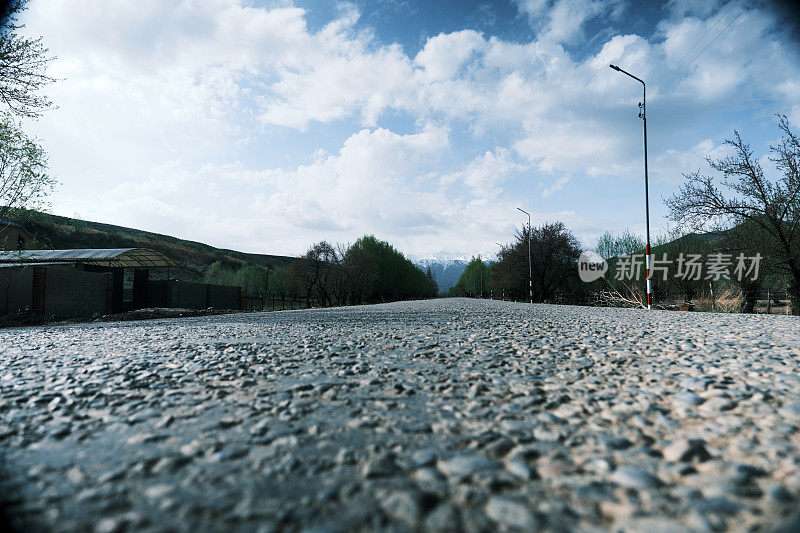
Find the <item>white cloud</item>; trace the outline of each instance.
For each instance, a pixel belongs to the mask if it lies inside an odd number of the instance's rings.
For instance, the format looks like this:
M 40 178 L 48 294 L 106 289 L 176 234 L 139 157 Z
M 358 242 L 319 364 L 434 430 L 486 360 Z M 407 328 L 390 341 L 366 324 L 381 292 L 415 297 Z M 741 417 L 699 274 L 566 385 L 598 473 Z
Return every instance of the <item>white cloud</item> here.
M 588 22 L 602 14 L 616 19 L 625 3 L 620 0 L 606 1 L 594 0 L 517 0 L 517 5 L 521 13 L 527 17 L 534 29 L 540 30 L 540 38 L 566 43 L 574 42 L 581 34 L 582 27 Z
M 415 57 L 414 62 L 422 67 L 427 75 L 434 79 L 449 79 L 454 77 L 469 58 L 476 52 L 485 48 L 486 43 L 480 34 L 472 30 L 463 30 L 447 34 L 441 34 L 428 39 L 424 47 Z
M 504 148 L 498 148 L 494 152 L 488 151 L 472 160 L 463 170 L 441 177 L 441 183 L 446 185 L 459 182 L 470 188 L 473 195 L 478 198 L 490 198 L 498 196 L 501 192 L 500 185 L 506 179 L 525 170 L 526 166 L 513 161 L 510 151 Z
M 530 42 L 512 42 L 466 29 L 429 37 L 416 57 L 409 57 L 399 44 L 379 42 L 349 4 L 321 29 L 312 31 L 306 24 L 306 11 L 283 2 L 267 7 L 248 6 L 239 0 L 178 1 L 56 0 L 31 3 L 23 21 L 32 35 L 41 35 L 57 57 L 51 73 L 64 80 L 51 87 L 50 96 L 61 107 L 31 126 L 50 153 L 54 171 L 65 184 L 53 203 L 68 212 L 177 234 L 243 249 L 295 253 L 319 238 L 350 239 L 365 231 L 379 232 L 415 254 L 439 249 L 446 238 L 449 250 L 470 250 L 471 238 L 484 243 L 484 251 L 515 223 L 509 216 L 520 194 L 532 195 L 519 178 L 522 171 L 549 185 L 540 192 L 557 213 L 563 206 L 559 192 L 569 182 L 583 186 L 609 179 L 641 179 L 641 124 L 635 116 L 642 89 L 634 81 L 607 68 L 617 63 L 647 80 L 653 177 L 673 185 L 682 172 L 695 170 L 705 155 L 720 153 L 718 142 L 742 121 L 786 111 L 796 123 L 800 114 L 800 62 L 795 52 L 782 46 L 780 31 L 770 14 L 752 7 L 697 58 L 693 58 L 740 10 L 734 8 L 681 63 L 684 53 L 711 27 L 728 4 L 709 10 L 675 0 L 654 36 L 613 35 L 591 56 L 566 51 L 591 25 L 613 20 L 625 3 L 590 0 L 520 0 L 519 5 L 538 31 Z M 586 219 L 570 219 L 588 235 L 596 231 Z M 404 126 L 385 121 L 386 115 L 403 117 Z M 675 83 L 671 78 L 695 59 Z
M 676 185 L 683 182 L 683 174 L 691 173 L 699 170 L 703 173 L 710 173 L 706 158 L 719 159 L 732 154 L 731 146 L 723 144 L 715 144 L 711 139 L 706 139 L 684 151 L 669 149 L 657 156 L 652 167 L 654 177 Z
M 557 180 L 554 184 L 549 187 L 545 188 L 542 193 L 542 198 L 548 198 L 557 192 L 563 189 L 564 186 L 571 181 L 571 176 L 563 176 Z

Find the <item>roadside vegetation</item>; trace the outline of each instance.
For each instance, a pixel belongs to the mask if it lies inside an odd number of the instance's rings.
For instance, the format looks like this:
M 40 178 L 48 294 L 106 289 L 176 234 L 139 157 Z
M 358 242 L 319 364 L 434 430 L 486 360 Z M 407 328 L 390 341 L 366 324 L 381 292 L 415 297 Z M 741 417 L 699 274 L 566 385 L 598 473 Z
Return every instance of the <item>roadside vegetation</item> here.
M 430 271 L 423 272 L 389 243 L 377 239 L 373 236 L 364 236 L 351 245 L 333 245 L 325 241 L 314 244 L 306 253 L 289 264 L 272 269 L 256 265 L 246 264 L 235 270 L 223 266 L 221 262 L 214 263 L 205 275 L 204 282 L 228 285 L 237 285 L 244 288 L 248 296 L 261 299 L 261 307 L 275 306 L 276 299 L 284 309 L 287 302 L 303 302 L 306 306 L 337 306 L 385 302 L 436 297 L 438 290 Z
M 565 303 L 588 303 L 590 294 L 578 277 L 577 262 L 581 252 L 579 241 L 560 221 L 532 227 L 530 232 L 531 264 L 534 302 Z M 519 230 L 514 241 L 503 246 L 496 261 L 486 263 L 479 257 L 473 258 L 457 283 L 449 292 L 449 296 L 489 297 L 520 301 L 529 299 L 528 227 Z
M 37 118 L 54 104 L 39 91 L 56 80 L 46 74 L 47 66 L 51 60 L 41 38 L 24 37 L 19 30 L 24 27 L 18 23 L 18 16 L 26 8 L 27 0 L 13 0 L 0 6 L 0 222 L 13 217 L 19 219 L 23 208 L 40 208 L 46 205 L 46 198 L 56 184 L 54 178 L 48 174 L 48 163 L 46 154 L 38 140 L 24 133 L 20 117 Z
M 785 116 L 778 116 L 781 139 L 770 148 L 770 159 L 779 175 L 772 180 L 737 131 L 727 143 L 734 151 L 729 157 L 707 160 L 714 176 L 707 176 L 698 171 L 684 175 L 686 182 L 676 194 L 665 201 L 675 228 L 655 238 L 651 252 L 655 262 L 661 261 L 667 268 L 653 272 L 652 279 L 656 308 L 727 312 L 800 314 L 800 139 Z M 605 275 L 591 284 L 579 281 L 577 265 L 581 250 L 577 240 L 561 222 L 531 228 L 531 247 L 534 302 L 562 303 L 636 307 L 645 307 L 644 240 L 627 230 L 617 233 L 606 232 L 597 241 L 595 251 L 609 264 Z M 449 291 L 451 296 L 488 297 L 524 301 L 528 300 L 528 228 L 522 228 L 513 243 L 503 246 L 496 261 L 486 262 L 479 257 L 473 258 L 457 284 Z M 684 261 L 690 257 L 701 258 L 707 270 L 709 259 L 725 262 L 727 276 L 716 276 L 704 269 L 699 275 L 688 275 Z M 759 257 L 757 270 L 737 274 L 739 256 L 749 259 Z M 640 263 L 638 279 L 624 276 L 631 255 L 638 256 Z
M 740 287 L 747 307 L 751 311 L 756 299 L 756 294 L 764 289 L 765 284 L 779 284 L 787 291 L 793 314 L 800 314 L 800 139 L 792 130 L 786 116 L 779 116 L 780 140 L 770 147 L 770 159 L 780 176 L 771 180 L 750 147 L 737 132 L 726 142 L 733 150 L 733 155 L 719 159 L 708 159 L 708 164 L 715 175 L 707 176 L 698 171 L 685 175 L 686 182 L 679 191 L 666 201 L 672 219 L 683 228 L 698 229 L 725 230 L 718 247 L 731 253 L 760 254 L 764 256 L 764 275 Z

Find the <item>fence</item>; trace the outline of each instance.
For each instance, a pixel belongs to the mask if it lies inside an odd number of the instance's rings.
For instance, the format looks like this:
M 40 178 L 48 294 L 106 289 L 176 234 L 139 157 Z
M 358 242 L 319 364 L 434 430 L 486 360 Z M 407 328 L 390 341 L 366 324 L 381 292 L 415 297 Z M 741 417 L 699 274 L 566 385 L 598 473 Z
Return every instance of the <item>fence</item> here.
M 240 287 L 207 284 L 172 280 L 153 280 L 148 282 L 148 290 L 147 303 L 148 307 L 169 307 L 195 309 L 204 309 L 210 307 L 221 309 L 242 309 L 241 292 Z
M 789 314 L 791 310 L 791 302 L 787 291 L 775 291 L 768 289 L 758 292 L 757 299 L 754 312 L 768 314 Z
M 2 268 L 0 271 L 0 315 L 4 315 L 17 312 L 31 307 L 32 297 L 32 277 L 33 273 L 32 269 L 10 268 Z

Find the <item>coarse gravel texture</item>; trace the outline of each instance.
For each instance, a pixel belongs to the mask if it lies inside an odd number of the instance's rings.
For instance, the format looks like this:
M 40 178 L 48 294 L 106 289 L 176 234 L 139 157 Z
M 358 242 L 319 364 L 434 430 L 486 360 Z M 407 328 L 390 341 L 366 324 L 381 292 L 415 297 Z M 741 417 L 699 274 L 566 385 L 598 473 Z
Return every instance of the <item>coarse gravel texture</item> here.
M 796 317 L 693 313 L 525 304 L 483 300 L 449 299 L 358 307 L 7 330 L 0 332 L 0 497 L 9 523 L 19 530 L 160 531 L 384 530 L 481 531 L 514 530 L 577 531 L 792 531 L 800 504 L 800 321 Z

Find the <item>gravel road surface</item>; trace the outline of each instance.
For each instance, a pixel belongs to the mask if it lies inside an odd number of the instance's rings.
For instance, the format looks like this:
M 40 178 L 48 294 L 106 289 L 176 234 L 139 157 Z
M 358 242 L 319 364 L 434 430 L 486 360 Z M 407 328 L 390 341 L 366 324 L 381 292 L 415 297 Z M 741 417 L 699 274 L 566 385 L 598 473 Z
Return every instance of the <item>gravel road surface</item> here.
M 797 317 L 711 314 L 520 304 L 485 300 L 451 299 L 345 308 L 6 330 L 0 332 L 0 498 L 10 525 L 22 530 L 171 531 L 537 530 L 554 531 L 764 531 L 800 529 L 800 323 Z

